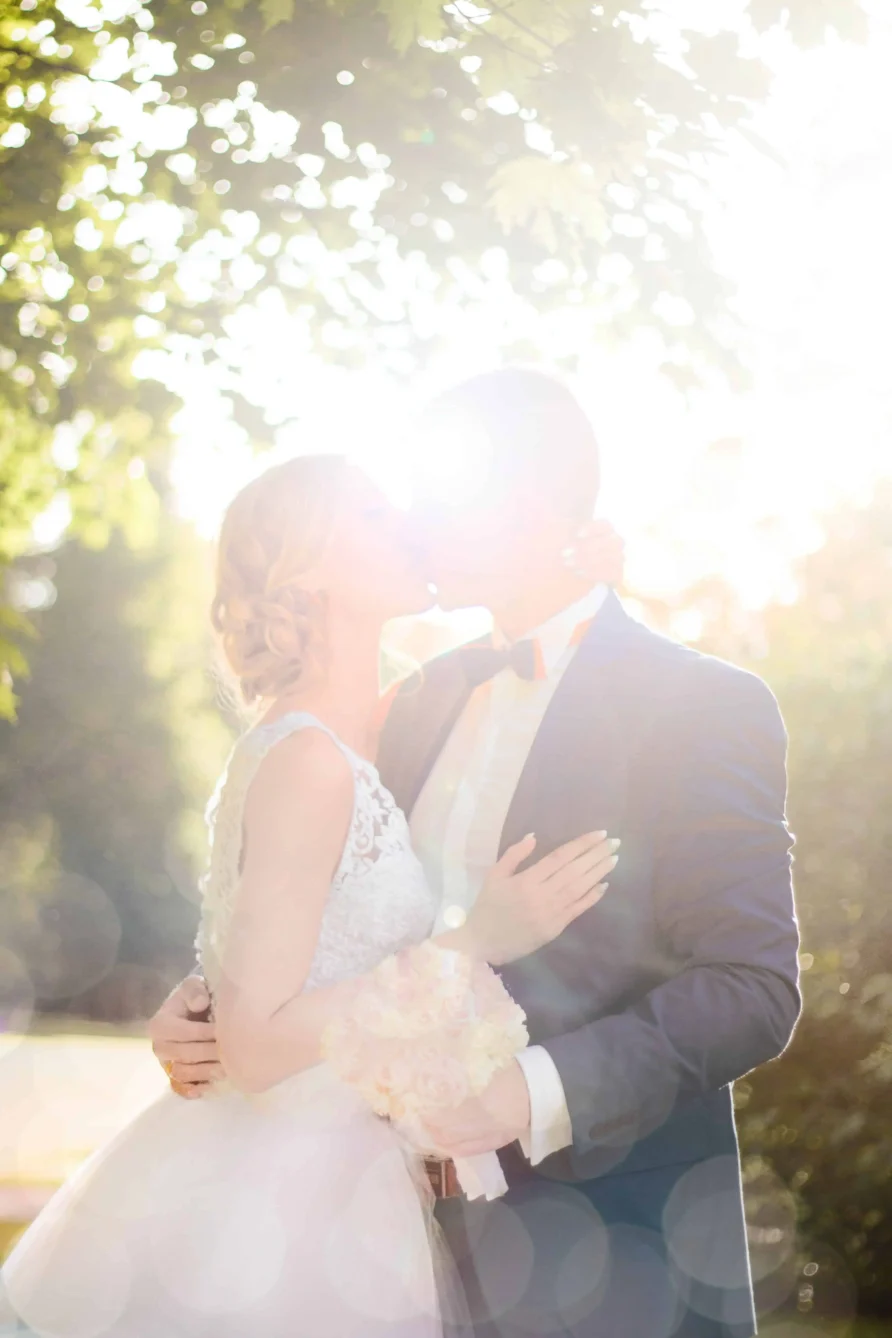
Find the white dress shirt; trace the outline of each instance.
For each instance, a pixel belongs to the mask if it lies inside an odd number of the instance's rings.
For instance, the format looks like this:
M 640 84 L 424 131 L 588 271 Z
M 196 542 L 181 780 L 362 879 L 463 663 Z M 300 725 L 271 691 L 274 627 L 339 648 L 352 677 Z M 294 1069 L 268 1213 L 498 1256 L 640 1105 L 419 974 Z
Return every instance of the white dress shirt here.
M 459 926 L 476 899 L 487 874 L 497 860 L 501 834 L 509 806 L 534 739 L 556 689 L 576 650 L 578 628 L 595 617 L 606 596 L 606 587 L 599 586 L 528 635 L 539 642 L 545 676 L 529 682 L 508 668 L 474 690 L 455 724 L 420 793 L 411 818 L 413 844 L 432 886 L 441 895 L 437 930 Z M 551 1056 L 541 1046 L 531 1046 L 518 1056 L 529 1089 L 531 1109 L 530 1135 L 521 1144 L 532 1165 L 573 1141 L 563 1084 Z M 506 643 L 496 630 L 493 644 Z

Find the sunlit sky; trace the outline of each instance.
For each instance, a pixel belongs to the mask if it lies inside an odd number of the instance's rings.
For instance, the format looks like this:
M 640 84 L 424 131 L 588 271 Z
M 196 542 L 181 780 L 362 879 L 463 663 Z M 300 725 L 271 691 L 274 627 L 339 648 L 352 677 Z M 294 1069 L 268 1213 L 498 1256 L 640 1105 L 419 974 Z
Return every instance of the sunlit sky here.
M 605 486 L 600 511 L 615 520 L 628 540 L 630 584 L 648 593 L 670 593 L 711 572 L 726 575 L 748 607 L 795 596 L 791 563 L 821 541 L 820 515 L 845 499 L 866 500 L 879 476 L 892 473 L 892 386 L 888 324 L 892 305 L 888 202 L 892 194 L 892 12 L 876 0 L 871 41 L 864 48 L 831 41 L 827 47 L 801 55 L 780 40 L 769 45 L 776 76 L 773 96 L 756 122 L 778 162 L 737 140 L 714 175 L 715 198 L 710 228 L 717 260 L 737 284 L 743 327 L 741 358 L 753 370 L 752 390 L 740 396 L 719 385 L 686 401 L 658 374 L 656 352 L 644 344 L 614 351 L 583 345 L 576 385 L 602 440 Z M 498 362 L 500 346 L 523 330 L 535 334 L 546 358 L 580 348 L 579 317 L 570 311 L 539 319 L 518 308 L 500 277 L 499 257 L 494 254 L 486 294 L 471 313 L 438 311 L 434 317 L 449 338 L 449 350 L 407 388 L 373 368 L 361 373 L 340 371 L 307 355 L 303 331 L 268 297 L 261 308 L 248 302 L 231 321 L 231 339 L 241 350 L 246 386 L 279 427 L 279 451 L 344 448 L 388 485 L 399 486 L 407 440 L 402 426 L 414 402 L 440 385 Z M 183 395 L 174 473 L 181 510 L 210 535 L 229 496 L 256 468 L 210 377 L 173 363 L 166 374 Z M 695 6 L 715 19 L 719 0 Z

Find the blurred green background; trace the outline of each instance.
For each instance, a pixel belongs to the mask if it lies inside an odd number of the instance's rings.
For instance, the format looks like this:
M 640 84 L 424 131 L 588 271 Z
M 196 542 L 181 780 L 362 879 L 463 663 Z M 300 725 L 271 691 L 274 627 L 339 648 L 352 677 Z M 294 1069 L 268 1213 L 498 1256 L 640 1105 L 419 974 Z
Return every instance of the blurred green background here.
M 207 633 L 212 529 L 221 507 L 261 454 L 314 447 L 346 405 L 355 411 L 330 434 L 376 472 L 395 478 L 410 447 L 393 424 L 415 395 L 484 363 L 531 355 L 575 372 L 603 439 L 607 510 L 629 539 L 628 601 L 647 622 L 760 672 L 779 696 L 790 733 L 790 808 L 803 943 L 804 1016 L 788 1054 L 736 1086 L 756 1287 L 765 1332 L 780 1338 L 825 1333 L 874 1338 L 892 1318 L 892 924 L 892 481 L 887 199 L 892 161 L 886 91 L 892 24 L 883 6 L 845 0 L 596 5 L 518 0 L 490 9 L 420 0 L 61 3 L 0 3 L 0 888 L 0 1245 L 10 1239 L 63 1175 L 149 1098 L 163 1080 L 141 1039 L 143 1022 L 190 964 L 205 843 L 203 810 L 238 724 Z M 393 630 L 393 647 L 418 659 L 465 634 L 474 620 L 435 618 Z

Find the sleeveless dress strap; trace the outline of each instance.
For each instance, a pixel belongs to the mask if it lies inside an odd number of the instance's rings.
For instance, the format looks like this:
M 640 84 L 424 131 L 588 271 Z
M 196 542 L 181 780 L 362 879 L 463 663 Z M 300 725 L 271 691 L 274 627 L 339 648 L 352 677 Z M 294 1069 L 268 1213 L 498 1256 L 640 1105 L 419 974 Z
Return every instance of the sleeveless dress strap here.
M 344 752 L 350 755 L 351 751 L 340 739 L 336 733 L 311 713 L 303 711 L 291 711 L 269 722 L 257 725 L 247 731 L 240 741 L 253 750 L 259 749 L 261 759 L 278 743 L 292 734 L 308 728 L 314 728 L 324 733 Z

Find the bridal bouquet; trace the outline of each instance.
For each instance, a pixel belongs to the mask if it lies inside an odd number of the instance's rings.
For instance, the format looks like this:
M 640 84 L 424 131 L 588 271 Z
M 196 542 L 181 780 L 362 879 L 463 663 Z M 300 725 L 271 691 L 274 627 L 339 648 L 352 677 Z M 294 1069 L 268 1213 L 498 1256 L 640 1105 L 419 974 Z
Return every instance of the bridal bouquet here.
M 362 983 L 349 1009 L 328 1027 L 323 1037 L 323 1055 L 340 1079 L 358 1091 L 377 1114 L 390 1118 L 420 1151 L 425 1151 L 425 1118 L 483 1093 L 495 1074 L 529 1043 L 524 1013 L 489 966 L 428 941 L 387 958 Z M 467 1197 L 497 1197 L 506 1187 L 495 1152 L 455 1161 L 459 1180 Z

